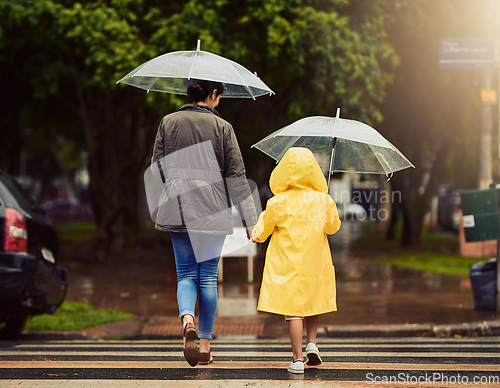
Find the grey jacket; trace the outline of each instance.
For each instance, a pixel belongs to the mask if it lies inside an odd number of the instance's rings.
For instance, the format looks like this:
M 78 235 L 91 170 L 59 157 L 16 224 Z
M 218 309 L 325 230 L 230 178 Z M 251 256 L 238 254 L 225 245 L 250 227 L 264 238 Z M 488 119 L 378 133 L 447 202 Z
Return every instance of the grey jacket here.
M 231 124 L 220 117 L 216 110 L 206 106 L 194 104 L 187 104 L 178 108 L 176 112 L 167 115 L 162 119 L 157 132 L 151 166 L 154 175 L 161 178 L 163 185 L 159 198 L 157 211 L 151 213 L 157 229 L 165 231 L 182 232 L 190 232 L 227 235 L 233 232 L 232 204 L 238 210 L 244 226 L 251 227 L 255 225 L 257 217 L 252 191 L 246 178 L 245 168 L 237 140 Z

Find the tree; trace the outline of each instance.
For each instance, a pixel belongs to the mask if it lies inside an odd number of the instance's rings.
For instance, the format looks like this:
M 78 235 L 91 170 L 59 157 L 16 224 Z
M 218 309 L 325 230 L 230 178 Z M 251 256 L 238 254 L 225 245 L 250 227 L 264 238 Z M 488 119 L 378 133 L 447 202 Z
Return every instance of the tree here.
M 378 106 L 384 98 L 384 91 L 392 76 L 388 72 L 397 62 L 397 57 L 386 36 L 381 1 L 375 0 L 361 13 L 358 8 L 365 2 L 341 0 L 253 0 L 243 3 L 226 0 L 172 2 L 149 0 L 75 1 L 40 0 L 36 2 L 0 0 L 1 33 L 10 38 L 2 40 L 0 51 L 2 74 L 12 74 L 12 78 L 4 77 L 10 94 L 20 83 L 26 93 L 13 92 L 16 98 L 11 115 L 3 120 L 17 130 L 21 123 L 20 105 L 30 111 L 32 101 L 36 100 L 50 110 L 48 116 L 61 118 L 55 128 L 73 139 L 79 139 L 79 134 L 68 135 L 67 127 L 79 127 L 88 159 L 93 206 L 99 228 L 99 245 L 102 258 L 121 245 L 139 223 L 143 172 L 146 166 L 160 114 L 169 111 L 182 100 L 174 96 L 153 95 L 125 86 L 116 86 L 115 81 L 139 64 L 163 52 L 193 48 L 197 39 L 202 39 L 203 49 L 231 58 L 258 72 L 260 76 L 278 94 L 271 99 L 261 98 L 257 102 L 239 101 L 224 102 L 221 108 L 224 116 L 236 126 L 251 175 L 258 175 L 260 168 L 249 162 L 249 145 L 273 130 L 307 113 L 332 115 L 340 105 L 346 114 L 368 122 L 380 121 L 382 116 Z M 36 123 L 35 114 L 24 126 Z
M 481 7 L 485 2 L 449 1 L 420 1 L 410 2 L 393 1 L 392 13 L 393 21 L 388 29 L 389 40 L 401 57 L 401 66 L 396 69 L 393 84 L 388 88 L 387 97 L 382 107 L 384 122 L 379 128 L 418 168 L 396 173 L 391 181 L 393 189 L 401 194 L 402 202 L 395 204 L 403 218 L 402 246 L 420 246 L 424 217 L 432 197 L 436 195 L 438 183 L 447 182 L 462 188 L 471 188 L 476 186 L 478 144 L 479 110 L 477 81 L 478 71 L 469 69 L 445 70 L 439 68 L 439 39 L 450 37 L 469 37 L 482 36 L 475 24 L 483 20 Z M 390 228 L 389 232 L 392 237 L 395 230 Z

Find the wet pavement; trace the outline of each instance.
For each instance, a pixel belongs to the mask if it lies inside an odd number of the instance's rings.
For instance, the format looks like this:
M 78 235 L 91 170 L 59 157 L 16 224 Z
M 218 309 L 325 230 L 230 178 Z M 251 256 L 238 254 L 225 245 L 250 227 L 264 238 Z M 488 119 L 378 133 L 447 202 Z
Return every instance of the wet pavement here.
M 367 257 L 354 257 L 350 251 L 350 245 L 363 233 L 363 224 L 358 222 L 344 222 L 340 232 L 330 238 L 337 277 L 338 311 L 321 316 L 320 325 L 330 326 L 335 325 L 450 324 L 499 320 L 500 316 L 497 312 L 474 312 L 473 296 L 469 279 L 465 277 L 441 275 L 397 268 L 378 263 Z M 61 265 L 68 267 L 70 278 L 67 299 L 73 301 L 87 300 L 92 306 L 118 309 L 132 313 L 139 317 L 153 319 L 166 319 L 170 322 L 178 321 L 177 315 L 175 266 L 171 247 L 162 233 L 152 248 L 118 257 L 107 263 L 63 257 Z M 224 258 L 224 283 L 219 285 L 218 321 L 276 323 L 285 330 L 282 317 L 270 314 L 258 313 L 256 308 L 263 263 L 263 249 L 259 249 L 259 255 L 255 262 L 255 283 L 246 284 L 246 259 Z
M 141 340 L 122 340 L 32 341 L 0 342 L 0 385 L 8 387 L 115 387 L 119 386 L 176 387 L 324 387 L 366 387 L 371 385 L 380 386 L 408 387 L 500 386 L 500 337 L 484 338 L 323 338 L 318 341 L 323 363 L 318 366 L 306 366 L 303 374 L 287 373 L 292 354 L 288 339 L 218 340 L 212 342 L 213 364 L 191 367 L 183 358 L 181 339 Z

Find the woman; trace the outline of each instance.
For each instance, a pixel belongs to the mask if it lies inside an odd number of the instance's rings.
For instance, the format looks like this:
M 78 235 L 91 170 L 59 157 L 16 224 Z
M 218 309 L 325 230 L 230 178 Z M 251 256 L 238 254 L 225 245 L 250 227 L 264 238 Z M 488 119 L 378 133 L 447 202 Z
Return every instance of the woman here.
M 164 183 L 159 202 L 159 206 L 154 218 L 157 229 L 171 232 L 177 273 L 177 298 L 184 336 L 184 356 L 191 366 L 210 363 L 214 360 L 210 353 L 210 342 L 212 338 L 217 304 L 217 269 L 225 236 L 232 233 L 231 201 L 238 207 L 249 236 L 256 221 L 256 213 L 249 186 L 245 176 L 245 167 L 232 125 L 221 118 L 215 109 L 219 103 L 224 87 L 222 83 L 196 80 L 188 86 L 187 93 L 191 103 L 182 106 L 162 119 L 156 137 L 152 161 L 157 167 Z M 196 299 L 198 291 L 200 295 L 199 304 L 199 330 L 197 334 L 194 325 Z M 197 336 L 200 340 L 198 351 L 195 341 Z

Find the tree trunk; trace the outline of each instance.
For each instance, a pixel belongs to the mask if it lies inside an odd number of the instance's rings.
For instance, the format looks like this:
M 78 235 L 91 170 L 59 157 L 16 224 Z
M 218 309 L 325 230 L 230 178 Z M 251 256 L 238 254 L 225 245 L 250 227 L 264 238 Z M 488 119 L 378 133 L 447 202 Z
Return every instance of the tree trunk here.
M 100 260 L 108 259 L 116 252 L 123 250 L 127 244 L 133 244 L 141 222 L 144 222 L 143 212 L 139 212 L 139 190 L 144 190 L 143 184 L 138 188 L 138 183 L 143 181 L 142 175 L 145 168 L 145 161 L 150 150 L 156 128 L 151 116 L 145 109 L 130 111 L 126 113 L 111 103 L 105 112 L 98 120 L 85 120 L 85 129 L 88 154 L 91 200 L 98 229 L 95 240 L 96 257 Z
M 400 204 L 398 203 L 392 203 L 391 215 L 390 218 L 388 226 L 385 235 L 387 240 L 392 241 L 396 239 L 397 237 L 397 225 L 400 218 Z
M 416 248 L 421 247 L 422 243 L 422 227 L 423 217 L 415 212 L 411 211 L 409 207 L 405 204 L 402 204 L 403 227 L 401 238 L 401 245 L 405 247 Z

